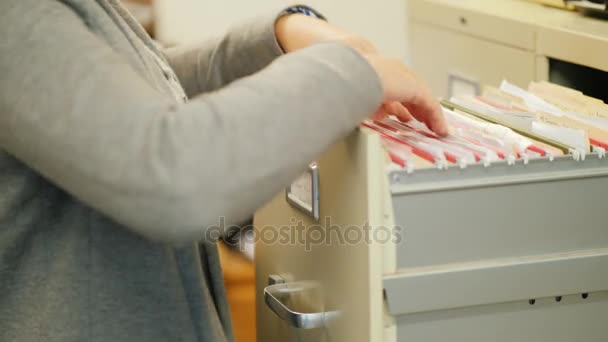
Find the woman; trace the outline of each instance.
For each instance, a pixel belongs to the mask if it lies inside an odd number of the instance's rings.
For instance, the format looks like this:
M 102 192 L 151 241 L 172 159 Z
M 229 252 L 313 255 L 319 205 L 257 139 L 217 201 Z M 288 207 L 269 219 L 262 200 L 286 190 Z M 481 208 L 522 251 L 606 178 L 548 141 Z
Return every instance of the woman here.
M 300 173 L 320 152 L 353 129 L 369 113 L 390 111 L 405 119 L 416 117 L 442 135 L 446 129 L 437 105 L 424 86 L 398 61 L 381 56 L 367 43 L 330 26 L 320 19 L 292 12 L 312 12 L 299 6 L 236 28 L 224 37 L 190 49 L 160 50 L 115 0 L 5 0 L 0 3 L 0 195 L 0 341 L 232 341 L 231 328 L 214 241 L 205 240 L 205 231 L 223 216 L 228 224 L 243 221 Z

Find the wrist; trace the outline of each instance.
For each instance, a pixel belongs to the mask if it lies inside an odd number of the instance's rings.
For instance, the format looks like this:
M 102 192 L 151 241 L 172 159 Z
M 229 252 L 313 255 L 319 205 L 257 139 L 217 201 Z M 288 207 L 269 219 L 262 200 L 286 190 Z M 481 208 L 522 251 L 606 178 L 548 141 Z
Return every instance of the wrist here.
M 309 46 L 320 40 L 321 36 L 319 27 L 323 27 L 327 24 L 324 21 L 298 13 L 281 16 L 275 23 L 275 33 L 277 41 L 282 48 L 284 52 L 289 53 Z
M 377 52 L 373 44 L 361 37 L 350 34 L 321 20 L 301 14 L 293 14 L 280 17 L 275 24 L 275 33 L 277 41 L 284 52 L 292 52 L 312 45 L 316 43 L 327 41 L 333 41 L 342 43 L 351 47 L 362 53 L 370 54 Z
M 284 52 L 291 52 L 306 46 L 311 43 L 307 41 L 306 32 L 307 26 L 313 27 L 320 22 L 324 22 L 327 20 L 323 15 L 312 8 L 304 5 L 296 5 L 287 8 L 282 11 L 275 22 L 275 37 L 277 42 Z

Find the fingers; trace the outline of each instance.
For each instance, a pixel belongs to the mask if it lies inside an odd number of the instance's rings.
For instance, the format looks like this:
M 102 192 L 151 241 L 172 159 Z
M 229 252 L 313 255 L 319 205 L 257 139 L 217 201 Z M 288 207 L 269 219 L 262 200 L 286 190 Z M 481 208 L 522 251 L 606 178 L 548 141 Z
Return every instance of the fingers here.
M 409 94 L 404 101 L 401 102 L 401 108 L 400 113 L 406 112 L 403 117 L 410 121 L 412 117 L 426 124 L 428 128 L 437 134 L 443 136 L 448 135 L 448 128 L 440 106 L 438 102 L 432 95 L 428 87 L 413 73 L 409 69 L 405 68 L 405 78 L 409 83 L 407 91 Z
M 439 135 L 444 136 L 448 134 L 448 127 L 438 102 L 434 100 L 428 100 L 424 102 L 414 102 L 406 103 L 405 105 L 408 109 L 413 117 L 420 121 L 425 123 L 427 127 Z
M 414 118 L 410 113 L 401 103 L 397 102 L 390 102 L 383 104 L 384 111 L 386 112 L 386 113 L 394 115 L 402 121 L 406 122 L 409 121 L 413 120 Z
M 381 119 L 387 116 L 392 115 L 396 116 L 400 120 L 404 122 L 410 121 L 415 119 L 409 112 L 401 103 L 397 102 L 388 102 L 390 103 L 385 103 L 376 111 L 372 117 L 372 119 L 376 120 Z
M 371 119 L 375 120 L 379 120 L 389 115 L 386 111 L 382 105 L 372 116 Z
M 381 119 L 390 115 L 392 115 L 392 111 L 384 102 L 376 111 L 372 117 L 372 119 L 377 120 Z
M 448 135 L 448 131 L 449 132 L 447 123 L 440 106 L 435 100 L 434 105 L 434 109 L 432 109 L 428 118 L 425 122 L 429 128 L 439 135 L 444 136 Z
M 388 58 L 375 54 L 364 55 L 375 70 L 383 85 L 385 105 L 380 110 L 395 115 L 405 122 L 415 118 L 425 123 L 431 130 L 440 135 L 447 135 L 448 129 L 440 107 L 437 101 L 431 94 L 427 86 L 398 59 Z
M 431 95 L 426 86 L 421 83 L 417 88 L 419 91 L 411 100 L 404 104 L 404 105 L 413 117 L 420 121 L 425 123 L 427 127 L 439 135 L 444 136 L 448 134 L 448 127 L 440 106 L 437 100 Z

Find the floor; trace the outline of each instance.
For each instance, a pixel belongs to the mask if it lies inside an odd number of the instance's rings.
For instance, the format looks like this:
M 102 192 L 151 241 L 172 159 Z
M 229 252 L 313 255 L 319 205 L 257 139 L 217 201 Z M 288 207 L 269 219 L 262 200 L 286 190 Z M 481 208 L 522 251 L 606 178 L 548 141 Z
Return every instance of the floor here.
M 253 263 L 243 255 L 220 244 L 219 250 L 228 300 L 230 307 L 235 337 L 236 342 L 256 342 L 255 319 L 255 275 Z

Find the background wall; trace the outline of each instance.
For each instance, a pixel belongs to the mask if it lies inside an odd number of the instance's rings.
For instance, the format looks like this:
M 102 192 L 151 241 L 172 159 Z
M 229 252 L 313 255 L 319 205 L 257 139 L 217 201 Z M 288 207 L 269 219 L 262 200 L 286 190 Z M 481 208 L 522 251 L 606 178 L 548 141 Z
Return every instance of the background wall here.
M 333 23 L 365 37 L 373 42 L 384 52 L 408 61 L 408 43 L 406 31 L 407 26 L 406 7 L 406 0 L 306 0 L 302 1 L 286 0 L 156 0 L 155 5 L 157 38 L 161 41 L 173 44 L 185 43 L 200 40 L 206 37 L 220 34 L 235 22 L 288 5 L 300 3 L 309 5 L 320 11 Z

